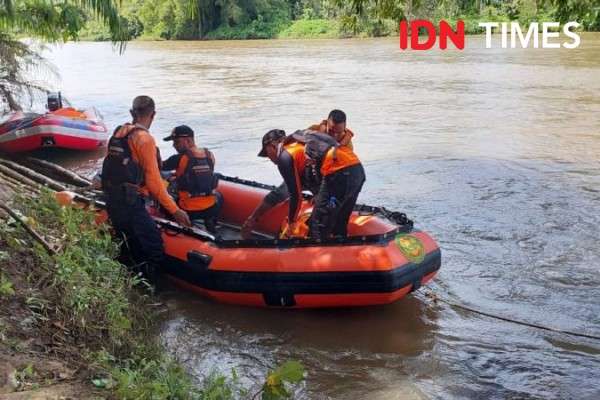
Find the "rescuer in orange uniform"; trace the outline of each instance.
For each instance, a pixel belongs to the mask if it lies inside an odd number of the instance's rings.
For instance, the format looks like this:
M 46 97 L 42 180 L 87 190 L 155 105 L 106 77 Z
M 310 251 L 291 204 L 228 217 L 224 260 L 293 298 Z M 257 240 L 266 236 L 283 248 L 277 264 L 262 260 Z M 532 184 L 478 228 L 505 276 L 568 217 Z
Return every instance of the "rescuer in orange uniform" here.
M 328 134 L 334 138 L 342 146 L 346 146 L 353 150 L 352 137 L 353 139 L 354 133 L 346 127 L 346 115 L 342 110 L 334 109 L 329 114 L 327 119 L 320 122 L 320 123 L 312 125 L 308 128 L 310 130 Z
M 113 226 L 118 234 L 124 236 L 136 263 L 145 263 L 143 270 L 150 279 L 154 280 L 164 257 L 163 243 L 159 229 L 146 209 L 144 197 L 150 195 L 182 225 L 191 226 L 189 218 L 185 211 L 181 210 L 167 192 L 161 178 L 155 142 L 149 131 L 155 116 L 155 103 L 149 96 L 139 96 L 134 99 L 131 111 L 132 123 L 126 123 L 116 129 L 108 144 L 108 153 L 103 163 L 102 176 L 102 187 L 107 199 L 107 211 Z
M 195 143 L 193 130 L 188 126 L 182 125 L 173 129 L 170 136 L 166 137 L 163 141 L 173 141 L 173 146 L 178 154 L 172 156 L 162 163 L 162 170 L 167 171 L 175 170 L 175 177 L 174 182 L 178 192 L 178 205 L 187 212 L 192 220 L 203 219 L 207 230 L 212 233 L 216 233 L 217 218 L 223 203 L 223 197 L 216 189 L 218 182 L 218 176 L 214 173 L 215 157 L 207 148 L 198 148 Z
M 319 175 L 320 185 L 315 198 L 313 211 L 309 223 L 309 236 L 314 239 L 325 239 L 331 236 L 347 236 L 347 225 L 359 193 L 365 180 L 364 170 L 358 158 L 348 146 L 341 146 L 328 135 L 311 132 L 296 132 L 288 137 L 283 130 L 271 130 L 265 134 L 262 140 L 262 148 L 258 155 L 260 157 L 268 157 L 278 168 L 289 191 L 288 231 L 292 232 L 297 231 L 298 215 L 300 211 L 302 198 L 302 178 L 308 175 Z

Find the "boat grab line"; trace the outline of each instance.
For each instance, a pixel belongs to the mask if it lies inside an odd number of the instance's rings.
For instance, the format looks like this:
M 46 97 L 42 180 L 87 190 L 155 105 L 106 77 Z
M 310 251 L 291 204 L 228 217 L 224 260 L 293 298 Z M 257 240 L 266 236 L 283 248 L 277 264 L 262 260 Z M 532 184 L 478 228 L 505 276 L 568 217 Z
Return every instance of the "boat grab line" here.
M 438 301 L 451 307 L 495 319 L 537 329 L 542 330 L 591 339 L 600 340 L 600 336 L 565 330 L 555 328 L 520 320 L 513 319 L 508 317 L 494 314 L 476 309 L 444 299 L 437 294 L 430 288 L 422 288 L 422 293 L 416 292 L 415 296 L 423 299 L 430 300 L 436 305 Z

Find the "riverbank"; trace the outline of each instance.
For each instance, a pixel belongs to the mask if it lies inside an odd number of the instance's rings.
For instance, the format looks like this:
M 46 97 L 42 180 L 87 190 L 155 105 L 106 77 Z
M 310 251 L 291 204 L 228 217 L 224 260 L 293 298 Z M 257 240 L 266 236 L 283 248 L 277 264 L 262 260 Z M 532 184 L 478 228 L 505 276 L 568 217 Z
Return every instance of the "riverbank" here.
M 176 360 L 168 354 L 161 343 L 158 328 L 169 310 L 154 293 L 154 289 L 139 275 L 134 274 L 120 262 L 120 250 L 107 225 L 96 224 L 96 210 L 68 204 L 61 206 L 60 195 L 46 187 L 56 190 L 69 189 L 67 182 L 54 180 L 57 174 L 76 186 L 87 186 L 87 180 L 51 163 L 30 159 L 27 165 L 38 164 L 36 171 L 0 157 L 0 313 L 0 395 L 6 400 L 61 398 L 94 399 L 102 398 L 131 399 L 199 399 L 224 400 L 262 396 L 273 400 L 290 397 L 287 387 L 304 379 L 304 369 L 298 362 L 289 361 L 267 373 L 264 383 L 257 382 L 246 388 L 240 387 L 234 372 L 232 380 L 211 371 L 200 380 L 192 378 Z M 94 195 L 80 187 L 86 195 Z
M 211 384 L 198 390 L 183 369 L 163 351 L 154 331 L 163 309 L 149 293 L 141 279 L 130 274 L 115 258 L 118 252 L 107 230 L 96 226 L 91 212 L 58 205 L 50 192 L 42 191 L 39 197 L 28 191 L 16 194 L 17 182 L 10 182 L 12 191 L 4 190 L 3 197 L 12 199 L 12 208 L 49 244 L 49 251 L 33 239 L 15 219 L 3 213 L 0 233 L 1 264 L 0 289 L 0 352 L 1 376 L 0 393 L 7 399 L 71 397 L 81 399 L 104 397 L 119 398 L 201 398 L 206 390 L 212 390 Z

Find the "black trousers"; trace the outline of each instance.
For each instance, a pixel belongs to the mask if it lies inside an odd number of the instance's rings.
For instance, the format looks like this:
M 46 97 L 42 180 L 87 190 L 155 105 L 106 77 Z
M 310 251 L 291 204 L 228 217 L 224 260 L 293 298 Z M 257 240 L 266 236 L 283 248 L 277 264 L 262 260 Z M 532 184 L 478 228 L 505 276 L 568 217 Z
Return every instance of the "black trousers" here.
M 118 236 L 124 239 L 125 250 L 129 251 L 136 265 L 146 264 L 139 270 L 146 274 L 147 278 L 153 281 L 160 270 L 161 264 L 164 258 L 164 247 L 160 232 L 156 224 L 146 209 L 144 200 L 141 196 L 134 201 L 127 202 L 122 199 L 109 196 L 107 203 L 107 211 L 112 224 Z
M 224 201 L 222 194 L 218 192 L 215 192 L 216 201 L 214 205 L 206 209 L 198 211 L 190 211 L 186 210 L 189 216 L 192 221 L 197 220 L 203 220 L 205 226 L 207 231 L 216 235 L 217 231 L 217 220 Z
M 325 239 L 331 235 L 340 236 L 347 236 L 347 226 L 352 212 L 357 201 L 358 196 L 366 179 L 364 169 L 361 164 L 358 164 L 341 170 L 334 173 L 323 178 L 318 192 L 314 200 L 314 208 L 309 223 L 310 231 L 309 236 L 314 239 Z

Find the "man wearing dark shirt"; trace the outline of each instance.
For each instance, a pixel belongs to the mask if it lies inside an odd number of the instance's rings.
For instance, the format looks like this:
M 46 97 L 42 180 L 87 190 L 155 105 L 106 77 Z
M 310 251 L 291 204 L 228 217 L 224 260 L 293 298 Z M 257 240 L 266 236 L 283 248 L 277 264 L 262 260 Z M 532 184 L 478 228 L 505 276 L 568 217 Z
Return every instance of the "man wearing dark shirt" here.
M 311 220 L 310 236 L 316 239 L 325 238 L 332 234 L 346 236 L 346 227 L 359 192 L 364 181 L 364 171 L 359 160 L 349 147 L 326 146 L 322 149 L 322 157 L 314 158 L 310 151 L 312 142 L 307 142 L 306 148 L 311 158 L 305 153 L 305 143 L 293 139 L 287 142 L 285 132 L 281 130 L 273 130 L 266 133 L 262 141 L 262 149 L 258 155 L 260 157 L 268 157 L 278 168 L 289 194 L 288 232 L 298 231 L 298 215 L 301 209 L 302 199 L 303 178 L 309 176 L 312 169 L 317 169 L 319 177 L 319 187 Z M 282 197 L 283 193 L 281 186 L 267 195 L 259 207 L 252 214 L 242 228 L 242 237 L 247 237 L 251 232 L 253 226 L 261 215 L 271 207 L 270 203 Z

